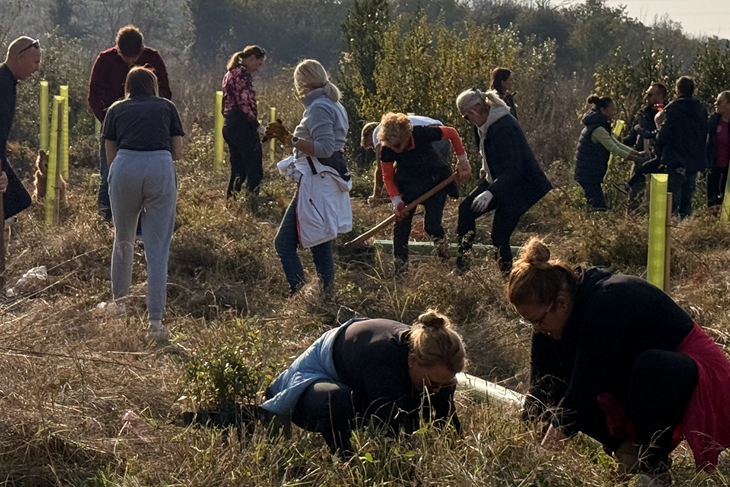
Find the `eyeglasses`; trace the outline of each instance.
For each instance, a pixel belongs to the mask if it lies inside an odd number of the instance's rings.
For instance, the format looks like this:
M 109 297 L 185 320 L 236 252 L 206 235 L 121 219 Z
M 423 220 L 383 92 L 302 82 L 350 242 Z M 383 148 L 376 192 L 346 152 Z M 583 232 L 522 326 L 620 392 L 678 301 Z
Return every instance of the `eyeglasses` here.
M 36 39 L 30 44 L 18 52 L 18 54 L 20 54 L 31 48 L 35 47 L 40 49 L 40 43 L 39 39 Z
M 526 326 L 530 326 L 534 329 L 540 329 L 543 322 L 554 304 L 554 300 L 546 309 L 538 321 L 532 321 L 525 319 L 520 319 L 520 323 Z

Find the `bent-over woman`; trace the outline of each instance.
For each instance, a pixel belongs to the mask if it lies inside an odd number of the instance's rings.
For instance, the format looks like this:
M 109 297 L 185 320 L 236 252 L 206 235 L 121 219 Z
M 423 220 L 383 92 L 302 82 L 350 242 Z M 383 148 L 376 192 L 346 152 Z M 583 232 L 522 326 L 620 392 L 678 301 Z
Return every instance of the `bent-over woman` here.
M 301 62 L 294 70 L 294 84 L 305 108 L 301 121 L 292 134 L 279 121 L 270 123 L 266 129 L 265 138 L 276 138 L 286 146 L 294 150 L 293 163 L 298 183 L 297 191 L 285 213 L 275 239 L 275 247 L 290 287 L 290 294 L 295 294 L 304 284 L 304 272 L 297 251 L 298 245 L 311 250 L 315 266 L 325 294 L 333 295 L 335 271 L 333 258 L 334 242 L 337 234 L 351 231 L 352 217 L 349 197 L 352 181 L 346 166 L 344 150 L 349 123 L 345 109 L 339 101 L 341 96 L 339 89 L 331 82 L 325 69 L 318 61 L 310 59 Z
M 463 370 L 465 363 L 465 351 L 460 337 L 445 316 L 430 310 L 420 316 L 413 326 L 386 319 L 369 319 L 353 320 L 325 333 L 301 355 L 268 387 L 262 408 L 286 422 L 290 420 L 303 429 L 321 433 L 331 451 L 345 456 L 353 453 L 350 441 L 351 431 L 359 424 L 372 421 L 394 433 L 400 431 L 410 434 L 418 429 L 421 417 L 438 421 L 442 425 L 449 421 L 459 430 L 453 398 L 456 382 L 455 375 Z
M 153 339 L 166 340 L 170 334 L 161 321 L 166 301 L 166 287 L 169 251 L 175 220 L 177 189 L 174 161 L 181 157 L 183 129 L 177 109 L 171 101 L 158 96 L 157 79 L 153 71 L 144 67 L 135 67 L 130 70 L 125 83 L 125 98 L 115 103 L 107 110 L 103 130 L 107 160 L 109 164 L 109 189 L 115 234 L 111 268 L 112 290 L 115 302 L 128 295 L 131 283 L 137 222 L 140 220 L 147 264 L 147 305 L 150 325 L 148 335 Z
M 582 116 L 582 122 L 584 127 L 580 135 L 577 152 L 574 176 L 583 189 L 589 208 L 596 211 L 606 211 L 607 207 L 603 191 L 602 184 L 608 168 L 608 164 L 611 154 L 641 164 L 649 160 L 644 155 L 621 143 L 612 133 L 611 124 L 617 114 L 616 106 L 610 97 L 600 97 L 592 95 L 587 98 L 587 104 L 594 106 Z
M 408 243 L 414 211 L 408 211 L 406 206 L 451 176 L 452 170 L 449 160 L 444 158 L 434 143 L 443 140 L 449 140 L 458 161 L 456 166 L 457 180 L 421 203 L 425 210 L 424 223 L 425 231 L 432 239 L 439 255 L 443 258 L 449 257 L 442 220 L 446 196 L 458 197 L 458 188 L 456 183 L 464 180 L 471 175 L 471 168 L 462 142 L 456 130 L 448 126 L 414 126 L 406 114 L 390 112 L 383 116 L 377 136 L 381 145 L 380 158 L 384 183 L 391 200 L 396 219 L 393 232 L 393 251 L 396 274 L 406 272 L 409 254 Z
M 468 269 L 467 256 L 472 247 L 476 231 L 476 219 L 490 211 L 495 210 L 491 234 L 492 241 L 498 252 L 498 264 L 503 274 L 509 273 L 513 258 L 510 243 L 510 239 L 522 215 L 551 190 L 552 186 L 539 165 L 517 120 L 510 115 L 508 106 L 492 91 L 484 93 L 474 88 L 463 92 L 457 97 L 456 104 L 462 116 L 475 128 L 479 150 L 482 160 L 479 185 L 460 203 L 458 224 L 459 252 L 456 264 L 459 271 Z
M 543 407 L 559 406 L 543 439 L 543 445 L 553 447 L 580 431 L 601 442 L 614 456 L 625 473 L 640 473 L 636 485 L 661 487 L 670 484 L 669 455 L 683 436 L 688 441 L 698 468 L 716 465 L 720 452 L 730 445 L 730 363 L 724 353 L 689 315 L 664 292 L 641 278 L 627 275 L 615 275 L 600 268 L 576 269 L 559 260 L 551 260 L 548 248 L 540 240 L 534 239 L 528 243 L 510 275 L 506 288 L 507 298 L 533 330 L 531 358 L 531 399 L 526 402 L 528 416 L 538 414 Z M 561 382 L 565 384 L 562 391 L 556 390 Z M 534 398 L 543 398 L 543 405 Z

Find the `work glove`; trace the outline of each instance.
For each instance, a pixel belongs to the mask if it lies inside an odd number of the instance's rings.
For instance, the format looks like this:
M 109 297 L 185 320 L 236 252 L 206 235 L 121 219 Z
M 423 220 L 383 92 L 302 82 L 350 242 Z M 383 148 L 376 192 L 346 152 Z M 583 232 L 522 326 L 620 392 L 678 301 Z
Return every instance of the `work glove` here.
M 277 119 L 276 121 L 268 124 L 265 130 L 264 134 L 263 143 L 273 138 L 279 140 L 283 145 L 288 146 L 291 140 L 292 135 L 286 128 L 281 120 Z
M 489 205 L 493 198 L 493 194 L 489 190 L 485 191 L 475 198 L 471 206 L 472 210 L 478 213 L 485 213 Z
M 408 215 L 408 211 L 406 205 L 402 200 L 401 196 L 398 195 L 390 199 L 392 203 L 394 212 L 397 221 L 400 221 Z
M 462 154 L 456 157 L 458 161 L 457 166 L 457 180 L 460 182 L 468 179 L 471 175 L 472 170 L 470 165 L 466 154 Z

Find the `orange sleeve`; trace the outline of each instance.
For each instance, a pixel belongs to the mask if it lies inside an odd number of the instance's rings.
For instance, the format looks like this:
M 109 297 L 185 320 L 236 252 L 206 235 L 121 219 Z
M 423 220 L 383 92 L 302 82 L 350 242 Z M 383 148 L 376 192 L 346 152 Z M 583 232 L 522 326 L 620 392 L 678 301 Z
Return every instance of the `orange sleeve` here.
M 444 139 L 448 139 L 450 141 L 455 153 L 457 156 L 465 154 L 465 149 L 458 133 L 453 127 L 445 126 L 441 126 L 440 128 Z
M 391 199 L 395 197 L 400 195 L 400 191 L 398 189 L 394 179 L 394 164 L 391 162 L 381 162 L 382 175 L 386 190 L 387 190 L 388 194 Z

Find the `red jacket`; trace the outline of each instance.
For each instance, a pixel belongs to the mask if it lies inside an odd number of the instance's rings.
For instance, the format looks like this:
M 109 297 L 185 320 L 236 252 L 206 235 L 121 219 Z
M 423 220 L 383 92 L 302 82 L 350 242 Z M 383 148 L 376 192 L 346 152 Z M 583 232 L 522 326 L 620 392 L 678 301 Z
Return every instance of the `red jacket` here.
M 90 107 L 97 119 L 103 122 L 106 110 L 115 102 L 124 97 L 124 84 L 130 68 L 118 53 L 115 46 L 100 53 L 95 62 L 91 74 L 88 99 Z M 148 64 L 153 68 L 158 79 L 159 95 L 170 100 L 172 96 L 165 64 L 158 52 L 152 48 L 146 47 L 135 63 L 138 67 Z

